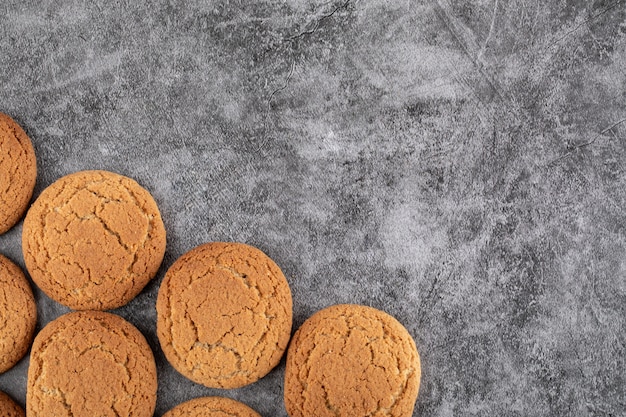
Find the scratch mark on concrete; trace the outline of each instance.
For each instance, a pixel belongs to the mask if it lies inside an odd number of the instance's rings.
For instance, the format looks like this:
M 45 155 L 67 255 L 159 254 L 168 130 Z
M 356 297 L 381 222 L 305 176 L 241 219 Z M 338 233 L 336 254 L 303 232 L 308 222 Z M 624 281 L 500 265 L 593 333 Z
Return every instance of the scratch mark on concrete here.
M 575 146 L 569 151 L 562 155 L 554 159 L 547 164 L 547 166 L 551 166 L 564 159 L 570 156 L 577 151 L 581 149 L 589 146 L 595 143 L 597 140 L 599 138 L 621 124 L 626 122 L 626 118 L 624 118 L 614 123 L 610 126 L 604 129 L 589 141 Z
M 340 4 L 334 8 L 331 12 L 327 14 L 322 16 L 321 18 L 316 21 L 312 29 L 306 30 L 296 35 L 286 38 L 286 41 L 293 41 L 307 35 L 311 35 L 316 32 L 319 27 L 321 22 L 331 17 L 341 9 L 346 9 L 349 4 L 351 0 L 347 0 L 342 4 Z
M 479 53 L 477 58 L 482 61 L 482 58 L 491 39 L 494 31 L 496 17 L 498 6 L 498 0 L 495 0 L 494 4 L 494 8 L 492 16 L 492 18 L 488 35 Z
M 281 91 L 285 90 L 288 86 L 289 82 L 293 75 L 295 68 L 296 63 L 294 59 L 292 62 L 290 70 L 282 86 L 279 87 L 272 91 L 267 101 L 267 105 L 263 122 L 263 139 L 259 145 L 254 151 L 257 153 L 265 146 L 268 140 L 267 132 L 268 130 L 268 120 L 269 114 L 271 110 L 271 102 L 275 95 Z
M 432 299 L 436 289 L 438 290 L 438 285 L 442 274 L 437 274 L 434 279 L 430 287 L 428 292 L 420 304 L 420 327 L 423 321 L 423 320 L 428 314 L 424 313 L 426 308 L 431 309 L 435 305 L 436 301 Z M 447 282 L 451 277 L 454 271 L 452 269 L 443 280 Z
M 271 106 L 271 102 L 274 96 L 279 92 L 287 88 L 289 82 L 294 72 L 295 66 L 295 61 L 293 61 L 291 67 L 290 71 L 283 85 L 273 91 L 272 92 L 269 97 L 267 102 L 268 110 L 269 112 L 269 107 Z
M 293 42 L 305 36 L 309 36 L 316 32 L 322 22 L 336 14 L 339 10 L 347 8 L 350 3 L 350 0 L 348 0 L 334 7 L 329 13 L 325 14 L 319 18 L 311 29 L 303 31 L 296 35 L 286 38 L 285 41 Z M 287 88 L 293 75 L 296 63 L 294 59 L 291 64 L 291 68 L 282 86 L 273 90 L 269 96 L 267 102 L 267 107 L 263 124 L 264 128 L 264 133 L 267 132 L 267 121 L 271 108 L 271 102 L 275 95 Z M 260 151 L 265 145 L 268 139 L 266 133 L 263 140 L 254 152 Z
M 449 6 L 445 5 L 439 0 L 434 0 L 434 5 L 446 27 L 459 45 L 462 50 L 489 85 L 501 101 L 505 103 L 509 101 L 505 99 L 505 95 L 501 90 L 496 81 L 484 70 L 484 66 L 479 59 L 479 52 L 475 52 L 478 49 L 473 40 L 474 45 L 470 45 L 468 41 L 461 36 L 455 26 L 456 26 L 455 21 L 449 8 Z
M 567 32 L 559 38 L 551 43 L 549 46 L 550 49 L 556 46 L 561 42 L 585 25 L 610 11 L 615 8 L 623 2 L 623 0 L 618 0 L 613 4 L 604 9 L 598 13 L 586 19 L 575 27 Z

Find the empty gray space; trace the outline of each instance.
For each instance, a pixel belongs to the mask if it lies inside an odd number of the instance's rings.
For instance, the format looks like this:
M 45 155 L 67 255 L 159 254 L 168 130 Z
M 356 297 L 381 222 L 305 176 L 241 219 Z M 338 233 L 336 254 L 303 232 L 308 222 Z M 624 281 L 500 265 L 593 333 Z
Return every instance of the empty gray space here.
M 294 330 L 315 311 L 335 303 L 359 303 L 382 309 L 403 323 L 415 339 L 422 361 L 422 385 L 413 416 L 617 416 L 626 413 L 626 159 L 626 5 L 624 1 L 536 0 L 323 1 L 301 0 L 263 1 L 5 1 L 0 4 L 0 109 L 21 124 L 35 145 L 39 172 L 34 197 L 59 177 L 83 169 L 105 169 L 131 177 L 152 193 L 160 208 L 168 235 L 167 252 L 159 273 L 138 297 L 116 312 L 137 326 L 148 339 L 157 360 L 159 384 L 156 417 L 185 400 L 205 395 L 224 395 L 244 402 L 265 416 L 286 416 L 283 401 L 284 362 L 259 382 L 237 390 L 211 390 L 185 379 L 166 362 L 156 336 L 156 295 L 166 270 L 181 254 L 206 241 L 238 241 L 260 247 L 284 270 L 294 297 Z M 25 405 L 28 358 L 0 377 L 0 388 Z M 21 223 L 0 238 L 0 252 L 22 266 Z M 38 330 L 67 310 L 34 287 L 38 304 Z

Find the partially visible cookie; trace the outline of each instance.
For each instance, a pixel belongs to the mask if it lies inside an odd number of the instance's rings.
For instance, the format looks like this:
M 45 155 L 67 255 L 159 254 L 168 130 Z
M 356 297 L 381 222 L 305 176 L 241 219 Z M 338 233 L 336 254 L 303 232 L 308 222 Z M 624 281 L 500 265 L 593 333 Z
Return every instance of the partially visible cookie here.
M 0 373 L 5 372 L 16 364 L 27 352 L 33 339 L 37 316 L 36 304 L 29 284 L 21 269 L 7 258 L 0 254 Z
M 319 417 L 376 416 L 411 417 L 418 393 L 421 371 L 419 356 L 414 342 L 410 334 L 395 318 L 377 309 L 356 305 L 336 305 L 317 312 L 306 321 L 294 335 L 287 354 L 284 395 L 286 410 L 291 417 L 315 416 Z
M 36 337 L 32 348 L 28 373 L 26 407 L 28 416 L 61 416 L 84 417 L 103 416 L 152 417 L 156 405 L 157 377 L 154 356 L 143 335 L 132 325 L 120 317 L 109 313 L 92 311 L 67 313 L 46 325 Z
M 252 383 L 264 376 L 279 363 L 289 341 L 292 322 L 292 300 L 289 286 L 279 267 L 259 249 L 240 243 L 225 243 L 217 242 L 202 245 L 181 256 L 168 270 L 159 290 L 157 301 L 157 332 L 161 346 L 169 362 L 183 375 L 196 382 L 212 388 L 236 388 Z
M 17 223 L 25 211 L 31 198 L 35 184 L 37 173 L 35 152 L 30 140 L 22 128 L 8 115 L 0 112 L 0 234 L 4 233 Z
M 22 243 L 26 266 L 34 282 L 49 296 L 60 303 L 77 310 L 107 310 L 122 306 L 135 297 L 155 275 L 164 256 L 166 241 L 164 226 L 157 206 L 151 195 L 132 179 L 106 171 L 82 171 L 63 177 L 44 190 L 29 210 L 24 221 Z
M 188 401 L 177 406 L 166 413 L 163 417 L 262 417 L 258 413 L 243 403 L 228 398 L 220 397 L 202 397 Z
M 24 410 L 11 399 L 6 393 L 0 392 L 0 417 L 24 417 L 25 415 Z

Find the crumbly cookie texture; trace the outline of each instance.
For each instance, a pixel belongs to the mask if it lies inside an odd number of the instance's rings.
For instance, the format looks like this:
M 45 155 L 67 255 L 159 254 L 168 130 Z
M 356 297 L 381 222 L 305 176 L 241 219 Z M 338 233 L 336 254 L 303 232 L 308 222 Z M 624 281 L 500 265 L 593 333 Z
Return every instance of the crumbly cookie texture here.
M 35 152 L 30 140 L 22 128 L 8 115 L 0 112 L 0 234 L 5 233 L 19 221 L 26 209 L 31 199 L 36 180 L 37 172 Z
M 37 312 L 35 300 L 29 284 L 21 269 L 4 256 L 0 255 L 0 373 L 5 372 L 16 364 L 27 352 L 33 339 L 37 316 Z
M 188 401 L 177 406 L 166 413 L 163 417 L 262 417 L 258 413 L 243 403 L 228 398 L 220 397 L 202 397 Z
M 155 409 L 157 386 L 156 367 L 154 357 L 143 335 L 132 325 L 120 317 L 109 313 L 93 311 L 83 311 L 66 314 L 49 323 L 36 337 L 32 348 L 28 372 L 26 410 L 29 417 L 42 416 L 92 417 L 103 416 L 152 417 Z
M 294 335 L 287 354 L 284 395 L 286 410 L 291 417 L 312 416 L 321 417 L 376 416 L 411 417 L 418 392 L 421 373 L 419 357 L 415 344 L 410 334 L 395 318 L 377 309 L 356 305 L 336 305 L 319 311 L 307 320 Z
M 23 409 L 12 400 L 6 393 L 0 392 L 0 417 L 25 417 L 25 413 Z
M 82 171 L 63 177 L 44 190 L 28 212 L 24 221 L 22 244 L 26 266 L 34 282 L 51 298 L 75 310 L 107 310 L 122 306 L 135 297 L 155 275 L 163 259 L 166 244 L 165 229 L 157 206 L 151 195 L 132 179 L 106 171 Z
M 288 344 L 292 323 L 292 300 L 289 286 L 279 267 L 260 250 L 244 244 L 216 242 L 202 245 L 181 256 L 169 269 L 160 287 L 157 302 L 157 332 L 161 346 L 167 359 L 181 374 L 198 383 L 215 388 L 236 388 L 252 383 L 264 376 L 278 364 Z

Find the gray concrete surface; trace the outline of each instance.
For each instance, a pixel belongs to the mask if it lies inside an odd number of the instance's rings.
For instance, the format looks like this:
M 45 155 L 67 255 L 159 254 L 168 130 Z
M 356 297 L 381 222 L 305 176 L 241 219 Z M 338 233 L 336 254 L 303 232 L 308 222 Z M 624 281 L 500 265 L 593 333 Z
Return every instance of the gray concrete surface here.
M 295 327 L 320 308 L 334 303 L 360 303 L 383 309 L 398 318 L 414 336 L 423 361 L 423 380 L 414 416 L 626 416 L 626 1 L 536 0 L 323 1 L 307 0 L 258 1 L 30 1 L 4 0 L 0 6 L 0 110 L 11 115 L 26 129 L 36 148 L 40 171 L 35 196 L 60 176 L 82 169 L 108 169 L 134 178 L 155 195 L 169 235 L 166 258 L 156 279 L 131 303 L 116 311 L 140 328 L 151 344 L 159 364 L 158 417 L 178 403 L 202 395 L 223 395 L 243 401 L 266 417 L 286 415 L 282 399 L 284 362 L 263 380 L 242 389 L 223 391 L 207 389 L 182 378 L 165 361 L 155 334 L 155 298 L 164 273 L 177 257 L 200 243 L 218 240 L 241 241 L 260 247 L 282 267 L 293 289 Z M 28 360 L 0 376 L 0 388 L 24 404 Z M 0 238 L 0 252 L 22 265 L 21 224 Z M 66 311 L 37 290 L 39 328 Z

